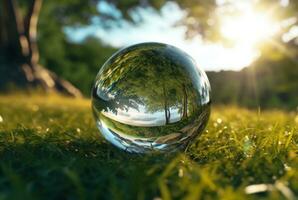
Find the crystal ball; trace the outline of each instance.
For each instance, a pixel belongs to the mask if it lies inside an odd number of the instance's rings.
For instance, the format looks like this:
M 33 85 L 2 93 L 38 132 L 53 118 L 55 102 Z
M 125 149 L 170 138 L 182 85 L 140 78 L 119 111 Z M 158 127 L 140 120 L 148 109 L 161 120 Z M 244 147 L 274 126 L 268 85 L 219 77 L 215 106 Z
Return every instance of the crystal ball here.
M 188 54 L 171 45 L 159 43 L 141 43 L 123 49 L 117 52 L 106 61 L 97 75 L 92 90 L 92 109 L 97 126 L 100 132 L 106 140 L 119 148 L 129 152 L 141 153 L 164 152 L 168 152 L 184 148 L 192 142 L 204 129 L 209 119 L 211 102 L 210 95 L 210 85 L 207 77 L 205 73 Z

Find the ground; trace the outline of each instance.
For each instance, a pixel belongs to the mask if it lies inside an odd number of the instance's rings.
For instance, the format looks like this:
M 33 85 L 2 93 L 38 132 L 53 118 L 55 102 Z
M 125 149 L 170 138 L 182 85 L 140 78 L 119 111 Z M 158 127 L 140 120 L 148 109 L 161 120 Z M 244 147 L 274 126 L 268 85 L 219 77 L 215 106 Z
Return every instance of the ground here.
M 185 152 L 159 155 L 142 155 L 125 153 L 110 145 L 100 136 L 93 119 L 90 107 L 90 100 L 86 99 L 77 100 L 54 95 L 40 96 L 10 95 L 0 97 L 0 199 L 157 199 L 294 199 L 298 198 L 298 111 L 277 111 L 250 110 L 234 107 L 213 106 L 212 114 L 207 127 L 201 136 L 197 138 Z

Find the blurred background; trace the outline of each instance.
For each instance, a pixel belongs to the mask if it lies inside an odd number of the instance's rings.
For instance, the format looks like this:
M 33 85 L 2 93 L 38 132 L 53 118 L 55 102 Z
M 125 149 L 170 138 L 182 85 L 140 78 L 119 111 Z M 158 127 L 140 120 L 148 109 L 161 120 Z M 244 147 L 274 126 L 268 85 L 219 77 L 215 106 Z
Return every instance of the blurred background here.
M 114 53 L 120 48 L 137 43 L 150 41 L 167 43 L 178 47 L 190 54 L 207 73 L 212 87 L 212 99 L 215 104 L 234 104 L 247 107 L 297 109 L 298 103 L 298 0 L 178 0 L 174 1 L 158 0 L 108 0 L 53 0 L 49 1 L 37 0 L 1 0 L 0 7 L 0 93 L 15 93 L 25 91 L 56 91 L 73 96 L 84 96 L 89 97 L 93 81 L 102 64 Z

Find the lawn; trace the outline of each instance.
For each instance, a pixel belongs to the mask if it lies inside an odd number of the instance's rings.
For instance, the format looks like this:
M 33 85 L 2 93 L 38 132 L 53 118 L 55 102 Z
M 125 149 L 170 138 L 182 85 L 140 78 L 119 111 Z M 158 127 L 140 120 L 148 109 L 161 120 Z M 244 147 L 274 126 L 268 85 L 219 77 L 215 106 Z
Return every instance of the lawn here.
M 298 112 L 251 110 L 241 108 L 217 106 L 213 107 L 208 126 L 200 137 L 184 152 L 160 155 L 142 155 L 125 153 L 113 147 L 100 136 L 93 119 L 88 98 L 79 100 L 52 95 L 44 96 L 9 95 L 0 97 L 0 199 L 156 199 L 278 199 L 296 199 L 298 195 Z

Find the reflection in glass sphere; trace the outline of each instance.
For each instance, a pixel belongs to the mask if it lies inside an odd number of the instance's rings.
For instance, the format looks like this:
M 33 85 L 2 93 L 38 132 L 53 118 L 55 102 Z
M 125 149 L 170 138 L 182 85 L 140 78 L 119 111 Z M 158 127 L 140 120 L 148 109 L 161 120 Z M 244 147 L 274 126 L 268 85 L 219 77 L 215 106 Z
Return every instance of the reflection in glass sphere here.
M 120 50 L 107 61 L 100 70 L 96 78 L 92 91 L 92 107 L 98 128 L 104 137 L 111 143 L 120 148 L 129 152 L 135 152 L 139 153 L 172 151 L 176 149 L 183 148 L 197 136 L 202 132 L 208 121 L 210 112 L 210 86 L 206 75 L 203 70 L 199 68 L 190 56 L 175 47 L 166 44 L 156 43 L 142 43 Z

